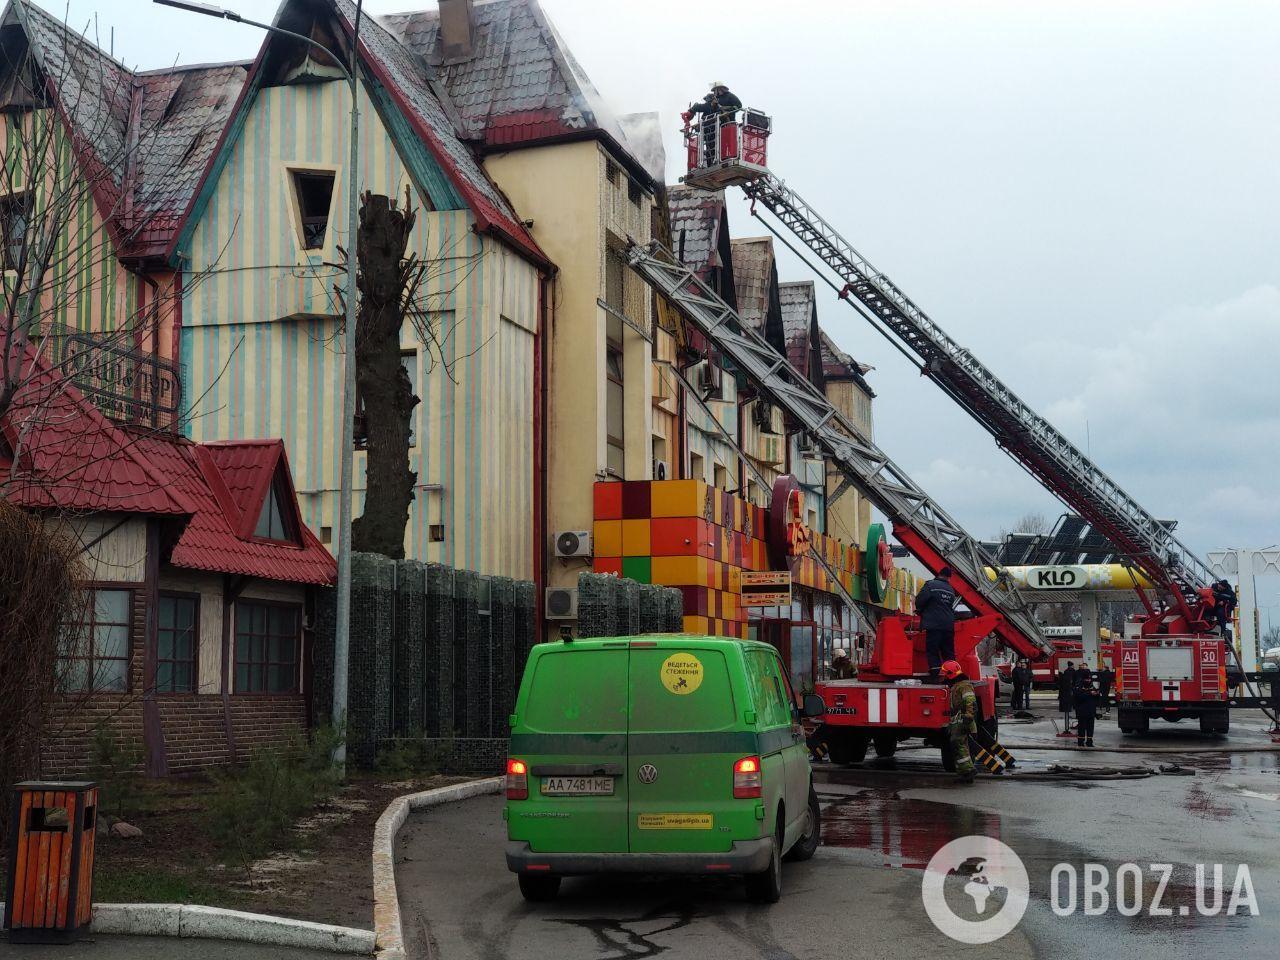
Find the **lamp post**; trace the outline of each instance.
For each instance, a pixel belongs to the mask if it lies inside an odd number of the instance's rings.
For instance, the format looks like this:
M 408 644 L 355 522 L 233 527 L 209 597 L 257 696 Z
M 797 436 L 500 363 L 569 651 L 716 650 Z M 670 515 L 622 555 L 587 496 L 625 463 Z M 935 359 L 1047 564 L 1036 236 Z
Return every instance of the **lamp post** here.
M 356 251 L 359 199 L 357 176 L 359 136 L 358 81 L 358 52 L 363 0 L 357 0 L 350 60 L 348 65 L 333 51 L 307 36 L 272 25 L 248 19 L 230 10 L 194 0 L 152 0 L 157 4 L 256 27 L 271 33 L 287 36 L 321 50 L 338 65 L 350 87 L 350 140 L 347 268 L 344 294 L 345 314 L 343 373 L 343 405 L 340 460 L 339 529 L 332 718 L 335 728 L 343 729 L 347 713 L 351 583 L 351 547 L 356 369 L 355 359 L 357 276 Z M 334 754 L 334 764 L 345 770 L 345 740 L 344 736 Z

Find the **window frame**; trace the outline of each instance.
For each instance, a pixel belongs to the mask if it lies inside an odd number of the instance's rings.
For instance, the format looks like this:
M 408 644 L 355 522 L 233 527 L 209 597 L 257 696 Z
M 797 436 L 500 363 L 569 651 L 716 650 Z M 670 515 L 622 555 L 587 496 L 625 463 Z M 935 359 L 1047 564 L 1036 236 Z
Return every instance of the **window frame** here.
M 9 217 L 15 204 L 21 206 L 24 211 L 24 217 L 29 213 L 31 190 L 16 190 L 0 198 L 0 267 L 4 273 L 17 273 L 20 265 L 11 259 L 11 241 L 9 235 Z M 26 221 L 21 242 L 26 243 L 26 233 L 30 227 L 30 223 Z
M 95 582 L 86 586 L 87 591 L 95 596 L 89 606 L 89 619 L 85 625 L 89 634 L 89 653 L 84 656 L 69 656 L 59 653 L 56 660 L 58 670 L 63 670 L 67 661 L 87 661 L 90 666 L 86 675 L 89 679 L 88 686 L 69 688 L 59 685 L 58 694 L 62 696 L 86 695 L 91 696 L 120 696 L 130 694 L 133 690 L 132 669 L 135 637 L 134 624 L 138 586 L 134 584 L 106 583 Z M 124 626 L 126 631 L 125 657 L 99 657 L 96 653 L 96 640 L 93 629 L 99 626 Z M 96 595 L 100 592 L 119 592 L 127 595 L 126 619 L 123 624 L 113 621 L 99 624 L 96 617 Z M 124 678 L 125 682 L 123 690 L 105 690 L 96 688 L 93 683 L 97 670 L 95 665 L 99 660 L 122 661 L 125 665 Z
M 201 597 L 199 593 L 173 590 L 160 590 L 158 596 L 155 649 L 153 659 L 155 666 L 155 681 L 152 691 L 159 696 L 191 696 L 199 693 L 200 613 Z M 191 655 L 191 686 L 189 690 L 161 690 L 159 686 L 160 667 L 162 663 L 170 663 L 176 666 L 181 661 L 174 658 L 162 658 L 160 654 L 160 634 L 166 630 L 160 623 L 159 605 L 166 599 L 179 600 L 189 600 L 193 602 L 193 613 L 191 631 L 192 638 Z
M 299 602 L 240 597 L 233 604 L 231 675 L 229 682 L 232 695 L 239 697 L 291 697 L 304 695 L 303 676 L 303 604 Z M 240 690 L 237 680 L 241 659 L 239 655 L 241 632 L 239 628 L 239 618 L 242 608 L 255 606 L 289 609 L 295 613 L 295 658 L 292 664 L 295 668 L 294 685 L 290 691 L 252 690 Z M 271 661 L 269 655 L 270 651 L 269 644 L 264 644 L 266 658 L 261 661 L 265 687 L 267 672 L 272 664 L 282 664 L 286 661 Z M 268 640 L 271 634 L 250 634 Z M 259 662 L 246 660 L 245 664 L 255 664 Z
M 291 499 L 288 495 L 288 491 L 278 471 L 273 476 L 265 494 L 254 529 L 249 538 L 251 541 L 268 544 L 286 545 L 301 548 L 303 545 L 301 533 L 292 509 L 287 509 Z M 285 538 L 277 538 L 260 534 L 256 531 L 272 495 L 274 496 L 285 534 Z
M 300 163 L 285 163 L 287 193 L 291 210 L 296 243 L 300 254 L 308 256 L 318 255 L 332 247 L 334 242 L 332 230 L 338 196 L 338 183 L 342 172 L 340 167 L 327 165 Z M 306 232 L 308 221 L 317 221 L 318 217 L 305 217 L 300 189 L 300 178 L 326 178 L 331 179 L 330 200 L 322 244 L 314 247 L 307 245 Z

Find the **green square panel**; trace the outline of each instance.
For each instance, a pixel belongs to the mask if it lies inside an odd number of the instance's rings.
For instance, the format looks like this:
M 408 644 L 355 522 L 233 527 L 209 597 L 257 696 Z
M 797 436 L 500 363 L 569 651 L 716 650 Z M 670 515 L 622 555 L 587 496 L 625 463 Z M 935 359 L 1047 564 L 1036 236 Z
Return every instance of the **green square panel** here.
M 623 577 L 641 583 L 650 584 L 652 578 L 650 557 L 623 557 L 622 572 Z

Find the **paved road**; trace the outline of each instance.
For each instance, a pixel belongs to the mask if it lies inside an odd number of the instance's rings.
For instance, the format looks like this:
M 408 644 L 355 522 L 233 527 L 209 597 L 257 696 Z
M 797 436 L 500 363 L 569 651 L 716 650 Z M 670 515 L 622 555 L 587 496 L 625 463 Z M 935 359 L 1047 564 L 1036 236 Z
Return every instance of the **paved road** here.
M 267 947 L 216 940 L 102 936 L 90 937 L 71 945 L 12 945 L 0 934 L 0 958 L 18 960 L 335 960 L 336 954 L 276 947 Z
M 400 837 L 398 871 L 403 912 L 421 951 L 429 938 L 443 960 L 544 958 L 602 960 L 657 956 L 703 960 L 764 958 L 907 957 L 946 951 L 947 957 L 1127 957 L 1172 960 L 1218 954 L 1235 958 L 1273 958 L 1280 931 L 1280 768 L 1276 754 L 1065 753 L 1024 751 L 1025 778 L 987 779 L 963 789 L 938 773 L 934 753 L 912 752 L 852 769 L 819 768 L 825 843 L 811 863 L 786 865 L 784 901 L 768 909 L 745 904 L 741 884 L 728 879 L 670 879 L 580 878 L 566 881 L 557 902 L 526 905 L 502 860 L 504 834 L 498 798 L 483 798 L 413 815 Z M 1031 903 L 1019 927 L 994 946 L 967 947 L 947 939 L 930 924 L 921 904 L 922 866 L 945 841 L 971 834 L 999 837 L 1021 856 L 1030 878 Z M 1128 860 L 1140 865 L 1143 903 L 1149 906 L 1160 877 L 1148 865 L 1169 862 L 1175 868 L 1160 901 L 1174 916 L 1123 916 L 1111 909 L 1099 916 L 1057 916 L 1051 908 L 1049 882 L 1055 864 L 1071 864 L 1082 878 L 1086 863 L 1102 864 L 1113 886 L 1116 868 Z M 1228 896 L 1240 863 L 1247 864 L 1261 916 L 1200 916 L 1195 908 L 1194 863 L 1224 863 Z M 1052 763 L 1098 766 L 1178 762 L 1196 773 L 1117 781 L 1040 782 Z M 1204 747 L 1206 741 L 1180 724 L 1140 742 L 1161 751 Z M 1018 731 L 1018 736 L 1049 743 L 1053 729 L 1043 722 Z M 1260 732 L 1230 742 L 1266 744 Z

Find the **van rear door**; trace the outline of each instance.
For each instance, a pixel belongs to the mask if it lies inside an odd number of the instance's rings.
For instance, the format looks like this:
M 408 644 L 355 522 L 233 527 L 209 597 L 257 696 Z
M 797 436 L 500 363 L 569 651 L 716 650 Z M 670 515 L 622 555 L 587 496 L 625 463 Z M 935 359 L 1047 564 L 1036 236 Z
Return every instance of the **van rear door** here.
M 725 649 L 664 639 L 631 641 L 629 676 L 630 729 L 628 754 L 630 813 L 628 820 L 631 852 L 727 852 L 733 840 L 758 836 L 753 800 L 733 800 L 733 764 L 757 753 L 757 737 L 743 722 L 744 705 L 736 701 Z
M 510 754 L 529 764 L 528 799 L 519 803 L 508 825 L 512 840 L 527 840 L 534 852 L 626 852 L 628 848 L 627 707 L 628 650 L 624 641 L 601 646 L 567 644 L 543 651 L 536 660 L 519 713 L 519 732 L 512 735 Z

